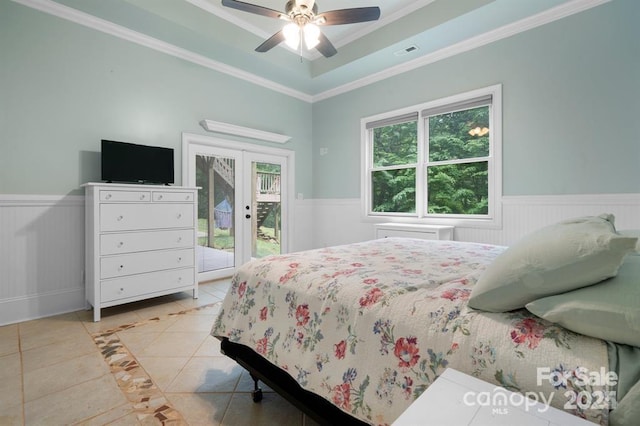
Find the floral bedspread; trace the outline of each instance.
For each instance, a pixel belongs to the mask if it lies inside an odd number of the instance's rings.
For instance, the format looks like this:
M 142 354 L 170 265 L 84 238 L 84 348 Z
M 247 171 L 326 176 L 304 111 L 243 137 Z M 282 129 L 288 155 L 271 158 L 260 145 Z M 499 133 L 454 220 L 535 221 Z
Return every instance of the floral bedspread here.
M 573 333 L 521 310 L 505 313 L 480 312 L 467 307 L 467 300 L 477 277 L 505 247 L 461 242 L 389 238 L 360 243 L 264 258 L 250 262 L 239 269 L 212 329 L 212 335 L 228 337 L 231 341 L 248 346 L 290 374 L 303 387 L 323 397 L 353 416 L 372 424 L 390 424 L 448 367 L 455 369 L 540 401 L 604 425 L 608 422 L 608 401 L 607 387 L 596 381 L 575 380 L 590 372 L 608 370 L 607 345 L 602 341 Z M 482 405 L 486 401 L 480 396 L 470 396 L 467 403 Z

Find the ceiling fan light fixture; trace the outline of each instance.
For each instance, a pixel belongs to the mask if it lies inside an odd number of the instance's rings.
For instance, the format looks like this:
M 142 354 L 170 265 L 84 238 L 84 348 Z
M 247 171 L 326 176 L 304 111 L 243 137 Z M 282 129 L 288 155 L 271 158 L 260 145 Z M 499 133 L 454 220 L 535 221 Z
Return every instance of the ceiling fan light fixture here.
M 293 49 L 297 49 L 300 43 L 300 28 L 297 24 L 293 23 L 288 23 L 290 24 L 285 25 L 282 31 L 285 39 L 286 44 Z
M 312 23 L 307 23 L 303 29 L 304 37 L 306 46 L 308 50 L 315 48 L 319 44 L 320 30 L 318 26 Z

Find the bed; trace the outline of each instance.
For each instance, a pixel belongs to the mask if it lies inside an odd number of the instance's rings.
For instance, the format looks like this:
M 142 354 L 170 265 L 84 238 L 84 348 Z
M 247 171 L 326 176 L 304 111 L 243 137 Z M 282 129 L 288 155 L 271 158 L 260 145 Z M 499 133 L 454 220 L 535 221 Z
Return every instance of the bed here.
M 481 310 L 470 306 L 476 288 L 500 260 L 509 260 L 510 248 L 485 244 L 400 238 L 387 238 L 254 260 L 239 268 L 210 333 L 221 340 L 223 353 L 244 366 L 256 381 L 260 379 L 321 424 L 390 424 L 448 367 L 497 385 L 539 399 L 598 424 L 626 424 L 638 414 L 633 408 L 640 400 L 640 348 L 574 332 L 525 308 Z M 614 273 L 608 272 L 609 280 L 614 279 L 622 262 L 627 260 L 638 238 L 616 239 L 620 253 Z M 535 301 L 553 297 L 559 291 L 543 289 Z M 489 288 L 489 301 L 503 298 L 495 296 L 509 291 Z M 620 375 L 620 380 L 597 379 L 606 372 Z M 569 291 L 562 287 L 561 297 L 589 286 L 578 285 Z M 640 256 L 636 259 L 631 275 L 640 271 Z M 260 390 L 256 387 L 253 400 L 260 401 Z M 604 221 L 613 224 L 613 217 L 605 217 Z M 611 285 L 599 278 L 598 285 Z M 547 255 L 557 257 L 552 249 Z

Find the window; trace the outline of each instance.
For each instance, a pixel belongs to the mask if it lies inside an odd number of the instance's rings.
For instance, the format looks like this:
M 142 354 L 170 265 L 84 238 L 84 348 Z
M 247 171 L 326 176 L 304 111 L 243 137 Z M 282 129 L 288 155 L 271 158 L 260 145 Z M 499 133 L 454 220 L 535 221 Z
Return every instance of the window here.
M 385 217 L 463 225 L 474 224 L 500 225 L 499 204 L 501 181 L 500 149 L 501 145 L 501 86 L 494 86 L 362 120 L 363 136 L 363 200 L 366 217 Z

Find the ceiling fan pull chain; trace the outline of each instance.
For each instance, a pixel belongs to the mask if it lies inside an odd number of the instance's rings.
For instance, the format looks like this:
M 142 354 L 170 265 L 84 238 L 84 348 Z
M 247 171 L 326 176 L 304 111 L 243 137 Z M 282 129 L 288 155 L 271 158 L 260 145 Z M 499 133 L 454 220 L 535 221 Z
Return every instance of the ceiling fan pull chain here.
M 300 63 L 303 63 L 303 29 L 301 25 L 299 28 L 300 35 L 299 52 L 300 59 Z

